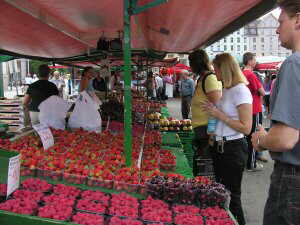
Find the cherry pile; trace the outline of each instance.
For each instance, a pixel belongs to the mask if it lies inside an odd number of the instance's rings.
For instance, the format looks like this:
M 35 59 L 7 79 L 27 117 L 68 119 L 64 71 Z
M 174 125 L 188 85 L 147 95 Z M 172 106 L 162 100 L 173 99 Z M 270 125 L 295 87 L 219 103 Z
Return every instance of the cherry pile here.
M 146 182 L 146 190 L 153 198 L 157 198 L 174 204 L 185 204 L 196 205 L 201 208 L 205 208 L 214 206 L 218 206 L 223 207 L 227 206 L 230 194 L 225 188 L 222 184 L 211 182 L 208 178 L 202 177 L 197 177 L 193 179 L 181 179 L 177 177 L 156 176 Z

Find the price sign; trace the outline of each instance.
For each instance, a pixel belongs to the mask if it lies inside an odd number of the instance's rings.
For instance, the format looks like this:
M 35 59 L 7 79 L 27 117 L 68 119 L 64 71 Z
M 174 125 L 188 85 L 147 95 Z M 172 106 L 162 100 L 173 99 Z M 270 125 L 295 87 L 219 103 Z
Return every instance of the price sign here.
M 8 176 L 7 183 L 7 197 L 13 192 L 17 189 L 19 188 L 20 180 L 20 153 L 19 155 L 9 158 Z
M 36 124 L 38 125 L 34 125 L 33 127 L 39 135 L 43 144 L 43 146 L 45 150 L 49 148 L 54 145 L 54 139 L 50 129 L 49 128 L 49 127 L 42 124 Z

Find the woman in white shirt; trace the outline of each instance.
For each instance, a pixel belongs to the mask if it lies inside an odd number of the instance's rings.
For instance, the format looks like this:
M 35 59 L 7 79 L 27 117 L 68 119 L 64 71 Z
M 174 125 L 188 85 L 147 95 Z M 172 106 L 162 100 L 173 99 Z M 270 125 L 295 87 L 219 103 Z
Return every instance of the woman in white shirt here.
M 247 156 L 247 142 L 244 136 L 250 133 L 252 125 L 252 97 L 250 92 L 246 85 L 248 83 L 239 66 L 235 59 L 229 53 L 222 53 L 224 54 L 217 55 L 213 62 L 217 79 L 223 82 L 223 86 L 224 88 L 221 100 L 217 103 L 217 107 L 210 103 L 205 104 L 205 108 L 210 115 L 218 120 L 215 132 L 215 140 L 213 144 L 212 151 L 215 174 L 217 182 L 224 184 L 227 189 L 231 192 L 230 210 L 237 219 L 240 225 L 244 225 L 245 223 L 244 215 L 241 202 L 241 185 L 243 173 L 246 164 Z

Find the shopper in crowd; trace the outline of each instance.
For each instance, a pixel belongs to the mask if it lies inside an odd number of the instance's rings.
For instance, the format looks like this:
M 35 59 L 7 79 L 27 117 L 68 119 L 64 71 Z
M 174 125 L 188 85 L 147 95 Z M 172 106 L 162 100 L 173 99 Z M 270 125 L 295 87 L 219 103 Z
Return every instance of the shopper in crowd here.
M 29 85 L 29 87 L 23 100 L 23 105 L 26 112 L 30 111 L 29 112 L 30 120 L 31 120 L 31 124 L 34 125 L 39 123 L 39 110 L 38 108 L 41 102 L 42 102 L 48 98 L 53 95 L 58 95 L 59 93 L 58 89 L 57 89 L 56 85 L 49 81 L 48 81 L 50 73 L 50 69 L 48 65 L 47 64 L 43 64 L 41 65 L 40 65 L 38 70 L 39 80 Z
M 277 77 L 274 73 L 271 77 L 272 82 L 271 83 L 270 96 L 272 95 L 273 90 Z
M 193 95 L 194 95 L 195 85 L 194 81 L 190 76 L 191 74 L 186 70 L 182 70 L 180 74 L 181 76 L 181 106 L 182 118 L 184 119 L 188 119 L 189 117 L 191 107 L 191 103 Z
M 248 144 L 248 153 L 247 170 L 250 171 L 257 171 L 262 169 L 264 167 L 260 164 L 256 162 L 258 157 L 263 161 L 268 161 L 263 156 L 256 153 L 251 143 L 251 135 L 259 124 L 262 124 L 262 98 L 265 94 L 265 92 L 260 82 L 257 78 L 257 77 L 253 72 L 254 67 L 255 69 L 256 63 L 256 59 L 254 54 L 250 52 L 246 52 L 243 57 L 243 61 L 244 67 L 243 72 L 248 81 L 248 87 L 252 95 L 253 101 L 252 107 L 253 120 L 252 129 L 250 135 L 249 134 L 247 138 Z
M 155 84 L 156 94 L 157 100 L 160 100 L 158 101 L 162 100 L 163 90 L 164 85 L 163 83 L 163 79 L 158 75 L 160 74 L 156 74 L 155 77 Z
M 168 98 L 173 98 L 173 75 L 166 73 L 163 78 L 165 85 L 165 93 Z
M 120 88 L 121 88 L 120 79 L 120 74 L 118 72 L 112 71 L 111 74 L 110 85 L 110 89 L 111 91 L 116 90 Z
M 59 71 L 54 71 L 53 74 L 53 76 L 51 80 L 50 81 L 55 84 L 58 89 L 59 93 L 59 96 L 63 98 L 64 89 L 66 85 L 65 84 L 64 80 L 61 78 L 60 73 Z
M 82 73 L 81 79 L 79 87 L 79 92 L 86 91 L 90 92 L 94 92 L 95 90 L 93 86 L 94 70 L 92 67 L 85 67 Z
M 200 102 L 209 101 L 215 104 L 219 101 L 222 95 L 222 83 L 220 82 L 212 71 L 212 67 L 211 67 L 207 53 L 203 50 L 196 50 L 189 55 L 189 61 L 191 68 L 193 72 L 197 78 L 197 82 L 191 104 L 192 118 L 192 124 L 195 136 L 193 142 L 193 144 L 197 150 L 195 152 L 194 158 L 198 157 L 198 155 L 208 148 L 209 137 L 207 133 L 208 115 L 206 111 L 205 112 Z M 194 175 L 197 175 L 197 168 L 194 164 Z
M 147 91 L 147 96 L 150 100 L 151 99 L 154 97 L 155 84 L 155 80 L 153 74 L 153 72 L 149 72 L 147 76 L 147 78 L 145 83 L 145 87 Z
M 270 98 L 271 85 L 272 83 L 271 76 L 268 71 L 265 72 L 266 76 L 265 77 L 263 86 L 265 91 L 264 101 L 266 109 L 266 113 L 269 114 Z
M 270 110 L 272 125 L 268 133 L 260 126 L 259 131 L 255 132 L 252 137 L 252 141 L 254 148 L 258 151 L 269 150 L 272 158 L 275 162 L 270 186 L 268 199 L 266 203 L 264 214 L 264 225 L 296 225 L 300 224 L 300 144 L 299 140 L 300 120 L 300 109 L 299 105 L 300 93 L 300 0 L 287 0 L 278 2 L 282 10 L 279 19 L 279 26 L 277 30 L 282 47 L 292 50 L 293 54 L 284 61 L 277 76 L 277 79 L 270 100 Z
M 244 168 L 245 168 L 247 156 L 247 142 L 244 136 L 250 134 L 252 125 L 252 96 L 247 86 L 248 82 L 240 69 L 238 64 L 234 58 L 228 53 L 222 53 L 224 54 L 217 55 L 213 62 L 216 76 L 223 83 L 224 87 L 222 97 L 216 106 L 210 102 L 207 102 L 204 106 L 211 117 L 214 117 L 218 120 L 215 132 L 215 141 L 212 148 L 214 170 L 215 172 L 216 181 L 222 183 L 231 193 L 230 210 L 237 219 L 239 225 L 244 225 L 246 224 L 241 202 L 241 186 Z
M 106 98 L 107 84 L 105 80 L 101 75 L 99 71 L 95 71 L 95 77 L 92 82 L 94 90 L 95 90 L 97 95 L 100 99 L 103 102 L 105 99 Z

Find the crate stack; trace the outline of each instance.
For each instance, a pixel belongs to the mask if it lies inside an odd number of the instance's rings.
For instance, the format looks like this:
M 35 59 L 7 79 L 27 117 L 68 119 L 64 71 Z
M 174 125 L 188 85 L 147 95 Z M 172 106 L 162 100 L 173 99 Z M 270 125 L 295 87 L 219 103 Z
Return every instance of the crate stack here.
M 24 115 L 22 105 L 22 100 L 20 99 L 6 99 L 4 100 L 0 100 L 0 123 L 3 124 L 8 124 L 9 128 L 8 131 L 11 132 L 15 132 L 24 126 Z
M 193 143 L 194 134 L 193 132 L 189 132 L 186 131 L 182 132 L 177 132 L 178 135 L 180 139 L 183 146 L 184 152 L 187 159 L 190 167 L 193 168 L 193 161 L 194 151 L 192 141 Z

